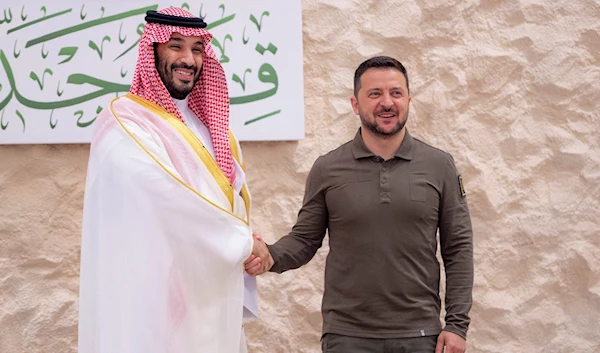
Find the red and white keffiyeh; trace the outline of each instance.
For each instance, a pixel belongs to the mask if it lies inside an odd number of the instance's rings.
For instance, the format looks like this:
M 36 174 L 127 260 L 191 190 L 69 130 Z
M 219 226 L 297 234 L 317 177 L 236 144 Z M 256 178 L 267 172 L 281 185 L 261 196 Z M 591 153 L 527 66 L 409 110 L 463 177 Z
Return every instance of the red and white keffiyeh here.
M 235 178 L 235 169 L 229 141 L 229 99 L 226 76 L 223 68 L 219 62 L 210 44 L 212 36 L 206 29 L 165 25 L 154 23 L 146 23 L 139 44 L 139 55 L 135 70 L 130 92 L 160 106 L 180 119 L 185 122 L 180 112 L 160 77 L 155 65 L 155 59 L 153 43 L 167 43 L 174 32 L 187 36 L 194 36 L 202 38 L 204 50 L 202 73 L 199 80 L 192 90 L 189 95 L 188 106 L 209 129 L 214 147 L 216 162 L 233 185 Z M 158 11 L 160 14 L 191 18 L 195 17 L 191 13 L 180 8 L 171 7 Z

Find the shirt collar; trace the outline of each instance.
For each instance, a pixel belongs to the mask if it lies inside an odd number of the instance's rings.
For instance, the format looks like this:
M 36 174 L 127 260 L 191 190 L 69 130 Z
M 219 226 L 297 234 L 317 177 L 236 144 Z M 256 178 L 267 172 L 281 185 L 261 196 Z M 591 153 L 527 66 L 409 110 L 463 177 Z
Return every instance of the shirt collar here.
M 189 95 L 183 99 L 181 100 L 173 98 L 173 100 L 177 106 L 180 111 L 180 112 L 187 109 L 188 107 L 188 103 Z
M 355 159 L 359 159 L 364 158 L 373 157 L 376 155 L 371 151 L 370 151 L 364 143 L 361 133 L 361 128 L 359 128 L 357 133 L 352 143 L 352 152 Z M 400 146 L 395 154 L 395 157 L 407 160 L 412 160 L 413 154 L 413 150 L 414 140 L 406 128 L 404 138 Z

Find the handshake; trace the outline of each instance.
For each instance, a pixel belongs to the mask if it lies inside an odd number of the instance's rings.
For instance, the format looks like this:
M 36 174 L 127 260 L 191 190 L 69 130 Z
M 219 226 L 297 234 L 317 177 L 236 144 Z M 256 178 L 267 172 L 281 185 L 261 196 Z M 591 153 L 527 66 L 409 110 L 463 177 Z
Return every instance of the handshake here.
M 270 270 L 274 263 L 274 261 L 264 241 L 258 232 L 255 231 L 251 234 L 254 238 L 252 253 L 246 261 L 245 264 L 245 269 L 248 274 L 252 276 L 257 276 L 266 272 Z

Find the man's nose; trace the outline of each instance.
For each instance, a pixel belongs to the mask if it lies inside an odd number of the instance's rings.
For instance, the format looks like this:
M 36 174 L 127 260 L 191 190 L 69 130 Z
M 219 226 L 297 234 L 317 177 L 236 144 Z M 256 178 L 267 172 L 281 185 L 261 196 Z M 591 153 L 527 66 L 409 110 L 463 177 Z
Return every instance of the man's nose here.
M 181 55 L 179 59 L 180 63 L 182 63 L 189 67 L 194 65 L 193 54 L 191 51 L 184 51 Z
M 389 108 L 392 106 L 393 102 L 390 95 L 386 93 L 385 93 L 381 96 L 380 105 L 385 108 Z

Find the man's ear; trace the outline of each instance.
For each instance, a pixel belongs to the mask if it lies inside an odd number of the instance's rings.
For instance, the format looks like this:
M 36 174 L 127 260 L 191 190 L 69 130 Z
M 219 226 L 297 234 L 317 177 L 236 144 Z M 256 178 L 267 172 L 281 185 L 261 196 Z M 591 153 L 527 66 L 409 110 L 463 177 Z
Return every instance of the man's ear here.
M 359 115 L 358 102 L 357 98 L 354 96 L 353 95 L 350 99 L 351 104 L 354 112 L 356 115 Z

